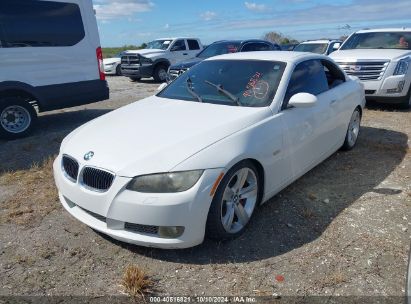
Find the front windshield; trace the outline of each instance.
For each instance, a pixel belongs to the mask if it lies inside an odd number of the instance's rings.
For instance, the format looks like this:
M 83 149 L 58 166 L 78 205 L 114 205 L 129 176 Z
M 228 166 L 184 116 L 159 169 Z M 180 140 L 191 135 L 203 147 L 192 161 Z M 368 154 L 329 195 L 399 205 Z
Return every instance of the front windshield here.
M 342 50 L 357 49 L 404 49 L 411 50 L 411 32 L 370 32 L 366 33 L 360 33 L 354 34 L 345 42 L 341 48 Z
M 292 50 L 300 52 L 310 52 L 314 53 L 323 54 L 326 52 L 328 44 L 326 43 L 303 43 L 298 45 Z
M 234 106 L 259 107 L 268 106 L 273 100 L 286 65 L 284 62 L 280 62 L 257 60 L 212 60 L 208 61 L 204 61 L 184 73 L 171 83 L 161 92 L 157 96 L 165 98 L 190 101 L 195 102 L 202 102 Z
M 173 40 L 155 40 L 153 41 L 148 43 L 146 47 L 146 49 L 159 49 L 166 50 L 169 46 L 172 41 Z
M 197 55 L 197 57 L 205 59 L 215 56 L 229 53 L 233 53 L 237 52 L 240 45 L 240 43 L 238 42 L 217 42 L 219 43 L 214 43 L 210 45 Z

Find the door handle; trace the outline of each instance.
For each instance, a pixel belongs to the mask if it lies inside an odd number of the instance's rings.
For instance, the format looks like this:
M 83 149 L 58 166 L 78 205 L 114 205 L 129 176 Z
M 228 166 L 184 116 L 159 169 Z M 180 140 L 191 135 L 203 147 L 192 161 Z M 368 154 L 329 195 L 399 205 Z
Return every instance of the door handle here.
M 183 55 L 188 55 L 188 53 L 183 53 Z
M 339 100 L 335 99 L 331 101 L 330 104 L 331 105 L 335 105 L 335 103 Z

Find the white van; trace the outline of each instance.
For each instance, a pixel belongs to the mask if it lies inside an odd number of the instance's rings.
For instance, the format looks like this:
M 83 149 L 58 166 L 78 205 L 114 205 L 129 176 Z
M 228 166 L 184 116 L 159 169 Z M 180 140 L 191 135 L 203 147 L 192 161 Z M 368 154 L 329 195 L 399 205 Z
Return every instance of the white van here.
M 41 112 L 80 105 L 104 100 L 109 97 L 109 90 L 105 79 L 102 54 L 96 20 L 91 0 L 0 0 L 0 138 L 11 139 L 25 136 L 32 131 L 37 119 L 37 111 Z

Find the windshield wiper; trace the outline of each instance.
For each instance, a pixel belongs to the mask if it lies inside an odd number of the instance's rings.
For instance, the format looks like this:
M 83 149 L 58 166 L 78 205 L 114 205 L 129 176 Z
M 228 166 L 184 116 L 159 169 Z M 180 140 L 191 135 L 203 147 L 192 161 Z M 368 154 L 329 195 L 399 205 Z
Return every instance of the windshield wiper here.
M 194 97 L 198 100 L 198 102 L 202 103 L 203 101 L 200 95 L 197 94 L 191 87 L 192 83 L 191 78 L 188 78 L 186 82 L 186 87 L 188 92 Z
M 224 95 L 229 98 L 229 99 L 233 101 L 239 106 L 241 106 L 241 104 L 238 97 L 237 97 L 230 92 L 224 89 L 222 85 L 220 84 L 215 84 L 207 80 L 205 80 L 205 83 L 216 88 L 218 92 L 222 93 Z

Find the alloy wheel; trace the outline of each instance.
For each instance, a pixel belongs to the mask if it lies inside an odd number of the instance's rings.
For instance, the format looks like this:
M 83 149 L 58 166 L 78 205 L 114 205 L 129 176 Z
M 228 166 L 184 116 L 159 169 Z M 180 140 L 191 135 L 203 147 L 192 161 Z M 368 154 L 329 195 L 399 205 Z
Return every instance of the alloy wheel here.
M 254 171 L 246 167 L 238 170 L 231 178 L 224 190 L 221 207 L 221 222 L 226 232 L 234 234 L 242 230 L 248 222 L 251 217 L 256 205 L 258 193 L 258 180 Z

